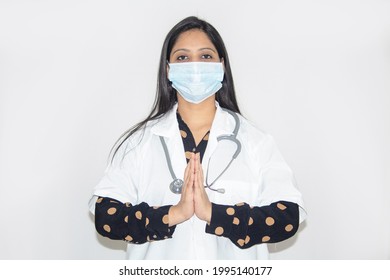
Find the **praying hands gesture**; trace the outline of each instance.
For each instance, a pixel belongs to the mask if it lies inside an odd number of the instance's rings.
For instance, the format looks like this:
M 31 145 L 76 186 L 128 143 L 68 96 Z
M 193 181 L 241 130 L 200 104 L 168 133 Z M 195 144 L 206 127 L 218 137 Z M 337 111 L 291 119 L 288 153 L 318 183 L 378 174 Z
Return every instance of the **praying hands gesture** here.
M 200 160 L 200 155 L 193 153 L 188 163 L 184 173 L 184 182 L 180 200 L 177 205 L 172 206 L 169 211 L 169 227 L 183 222 L 191 218 L 194 214 L 200 219 L 209 223 L 211 219 L 211 210 L 212 208 L 203 184 L 204 180 L 203 172 Z

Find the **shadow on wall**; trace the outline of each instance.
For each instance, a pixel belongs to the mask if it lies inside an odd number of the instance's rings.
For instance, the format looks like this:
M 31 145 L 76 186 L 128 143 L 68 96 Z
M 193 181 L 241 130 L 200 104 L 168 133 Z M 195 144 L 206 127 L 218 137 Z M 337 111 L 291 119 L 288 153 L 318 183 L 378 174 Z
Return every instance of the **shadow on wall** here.
M 104 237 L 97 233 L 97 231 L 95 231 L 96 236 L 99 243 L 101 245 L 109 249 L 114 250 L 121 250 L 125 252 L 126 250 L 127 244 L 126 242 L 122 242 L 118 240 L 112 240 L 106 237 Z M 90 212 L 89 211 L 89 216 L 93 224 L 94 224 L 94 215 Z
M 307 226 L 306 220 L 299 225 L 299 228 L 296 234 L 292 237 L 284 241 L 278 243 L 272 244 L 268 244 L 268 248 L 270 253 L 278 253 L 283 251 L 293 246 L 296 242 L 298 238 L 300 232 L 304 230 Z

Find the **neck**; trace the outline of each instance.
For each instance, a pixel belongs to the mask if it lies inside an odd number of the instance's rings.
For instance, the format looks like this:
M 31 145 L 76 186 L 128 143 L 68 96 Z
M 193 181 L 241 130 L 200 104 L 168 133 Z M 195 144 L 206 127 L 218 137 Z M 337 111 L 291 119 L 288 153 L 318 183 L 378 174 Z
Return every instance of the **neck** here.
M 215 115 L 216 110 L 215 101 L 215 97 L 214 95 L 208 98 L 202 102 L 198 104 L 193 104 L 186 101 L 178 94 L 178 111 L 181 117 L 191 130 L 195 128 L 195 130 L 207 127 L 208 131 L 210 129 Z

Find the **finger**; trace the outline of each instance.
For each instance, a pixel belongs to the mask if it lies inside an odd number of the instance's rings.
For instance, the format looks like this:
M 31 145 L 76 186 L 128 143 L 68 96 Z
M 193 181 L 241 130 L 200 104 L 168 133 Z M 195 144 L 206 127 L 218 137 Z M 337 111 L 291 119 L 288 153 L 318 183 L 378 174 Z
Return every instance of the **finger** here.
M 202 168 L 200 167 L 202 167 L 201 164 L 200 157 L 200 153 L 197 153 L 196 158 L 197 156 L 197 167 L 200 172 Z
M 194 189 L 197 195 L 204 195 L 201 193 L 205 192 L 203 182 L 200 176 L 199 177 L 199 172 L 197 172 L 194 186 Z
M 197 166 L 195 154 L 193 152 L 191 159 L 192 162 L 191 165 L 192 163 L 191 168 L 192 166 L 191 172 L 194 176 L 193 177 L 193 185 L 196 179 Z
M 202 188 L 203 190 L 204 188 L 204 182 L 203 171 L 202 166 L 200 162 L 200 153 L 198 153 L 197 156 L 198 161 L 197 162 L 197 174 L 198 186 Z
M 194 183 L 195 175 L 195 170 L 196 164 L 194 156 L 194 153 L 191 154 L 190 163 L 190 169 L 189 173 L 191 180 L 192 184 Z
M 195 153 L 192 153 L 192 158 L 193 164 L 194 170 L 193 168 L 195 174 L 196 171 L 197 165 L 197 158 Z
M 184 188 L 186 188 L 188 186 L 192 187 L 194 178 L 193 175 L 193 169 L 194 164 L 192 160 L 192 154 L 190 158 L 190 159 L 187 165 L 185 172 L 184 184 Z
M 194 182 L 195 174 L 191 172 L 189 176 L 189 179 L 186 186 L 187 190 L 188 193 L 191 194 L 193 193 L 194 189 Z
M 198 170 L 198 165 L 197 154 L 194 153 L 193 156 L 194 169 L 194 173 L 196 174 Z
M 190 162 L 189 162 L 186 167 L 184 173 L 184 180 L 183 178 L 184 181 L 187 180 L 188 177 L 190 172 Z
M 203 168 L 201 164 L 199 164 L 199 175 L 201 179 L 203 185 L 204 179 L 204 175 Z
M 191 164 L 190 161 L 187 165 L 186 169 L 185 169 L 183 181 L 184 181 L 184 185 L 186 185 L 190 178 L 191 170 L 190 172 L 191 168 Z

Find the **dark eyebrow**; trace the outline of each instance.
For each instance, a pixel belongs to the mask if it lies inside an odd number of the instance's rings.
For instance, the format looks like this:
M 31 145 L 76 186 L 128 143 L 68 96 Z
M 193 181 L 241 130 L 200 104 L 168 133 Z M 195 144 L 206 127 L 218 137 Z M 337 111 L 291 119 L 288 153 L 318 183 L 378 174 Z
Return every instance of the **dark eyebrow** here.
M 174 55 L 176 52 L 181 51 L 190 52 L 190 50 L 189 49 L 181 48 L 176 50 L 170 55 Z M 202 48 L 198 49 L 198 51 L 209 50 L 215 53 L 217 53 L 216 50 L 215 50 L 211 48 L 205 47 L 206 48 Z
M 190 52 L 190 50 L 182 48 L 180 49 L 178 49 L 174 51 L 171 55 L 175 54 L 176 52 L 181 51 Z
M 216 53 L 216 50 L 215 50 L 211 48 L 205 47 L 207 48 L 202 48 L 197 51 L 208 50 L 209 50 L 215 53 Z

